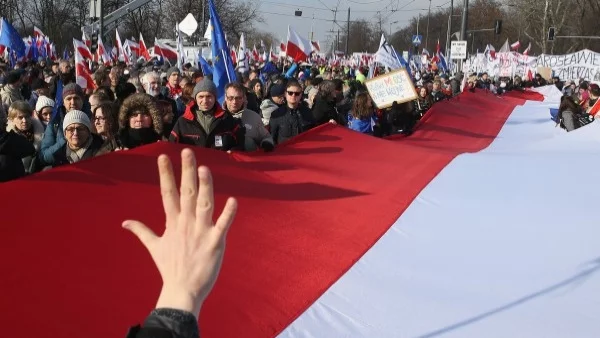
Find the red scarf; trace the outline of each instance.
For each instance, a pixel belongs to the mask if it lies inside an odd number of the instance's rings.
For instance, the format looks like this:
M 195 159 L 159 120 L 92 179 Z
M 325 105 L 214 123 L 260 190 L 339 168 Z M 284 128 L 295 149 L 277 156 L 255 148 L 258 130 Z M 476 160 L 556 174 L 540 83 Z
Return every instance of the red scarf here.
M 167 82 L 167 87 L 169 90 L 169 97 L 172 99 L 176 99 L 182 95 L 182 88 L 178 85 L 175 87 L 170 87 L 172 86 L 168 83 Z

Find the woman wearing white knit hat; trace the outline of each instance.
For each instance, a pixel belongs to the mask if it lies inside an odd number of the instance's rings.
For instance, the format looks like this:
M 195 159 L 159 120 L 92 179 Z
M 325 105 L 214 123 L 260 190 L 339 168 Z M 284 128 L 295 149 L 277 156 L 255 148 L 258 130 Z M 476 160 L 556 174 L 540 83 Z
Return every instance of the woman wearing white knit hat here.
M 35 115 L 37 119 L 41 121 L 45 129 L 50 121 L 55 104 L 55 101 L 46 96 L 39 96 L 36 103 L 35 108 Z
M 54 154 L 54 163 L 51 165 L 54 167 L 65 164 L 78 162 L 95 156 L 102 147 L 104 142 L 101 136 L 92 133 L 92 127 L 91 122 L 87 114 L 79 110 L 72 110 L 65 115 L 62 126 L 64 135 L 66 140 L 66 144 Z

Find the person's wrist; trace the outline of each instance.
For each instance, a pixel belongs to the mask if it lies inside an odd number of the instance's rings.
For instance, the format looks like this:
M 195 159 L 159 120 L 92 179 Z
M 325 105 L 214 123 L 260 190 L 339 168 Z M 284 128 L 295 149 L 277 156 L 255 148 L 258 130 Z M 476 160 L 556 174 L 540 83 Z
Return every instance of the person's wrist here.
M 203 301 L 193 294 L 180 288 L 165 286 L 162 287 L 156 306 L 157 309 L 162 308 L 170 308 L 189 312 L 198 318 Z

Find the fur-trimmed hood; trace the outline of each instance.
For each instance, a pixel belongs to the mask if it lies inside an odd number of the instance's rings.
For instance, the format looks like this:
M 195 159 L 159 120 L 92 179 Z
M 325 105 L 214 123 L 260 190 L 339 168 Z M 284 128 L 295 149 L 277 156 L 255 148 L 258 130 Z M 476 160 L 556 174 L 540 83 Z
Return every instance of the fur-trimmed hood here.
M 163 121 L 159 110 L 152 96 L 141 93 L 137 93 L 126 98 L 121 106 L 119 113 L 119 125 L 120 129 L 129 129 L 129 116 L 136 110 L 147 111 L 152 118 L 153 123 L 153 127 L 157 134 L 162 135 L 163 127 Z
M 41 142 L 43 138 L 45 129 L 42 123 L 39 119 L 35 118 L 31 118 L 31 121 L 33 129 L 34 136 L 34 140 L 33 144 L 36 150 L 36 151 L 40 149 Z M 10 119 L 7 124 L 6 131 L 9 132 L 16 129 L 14 124 Z

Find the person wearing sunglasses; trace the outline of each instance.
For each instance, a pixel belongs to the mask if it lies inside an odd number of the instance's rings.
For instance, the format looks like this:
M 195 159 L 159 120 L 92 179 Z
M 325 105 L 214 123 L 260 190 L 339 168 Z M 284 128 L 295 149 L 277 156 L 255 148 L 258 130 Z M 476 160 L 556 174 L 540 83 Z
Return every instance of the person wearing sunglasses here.
M 286 104 L 285 104 L 272 113 L 269 123 L 271 135 L 277 145 L 297 135 L 310 129 L 315 125 L 313 116 L 307 105 L 303 100 L 303 91 L 302 86 L 297 82 L 291 81 L 287 83 L 285 93 Z

